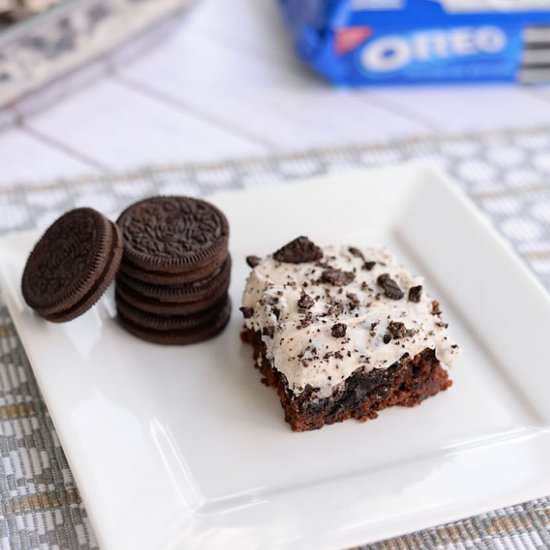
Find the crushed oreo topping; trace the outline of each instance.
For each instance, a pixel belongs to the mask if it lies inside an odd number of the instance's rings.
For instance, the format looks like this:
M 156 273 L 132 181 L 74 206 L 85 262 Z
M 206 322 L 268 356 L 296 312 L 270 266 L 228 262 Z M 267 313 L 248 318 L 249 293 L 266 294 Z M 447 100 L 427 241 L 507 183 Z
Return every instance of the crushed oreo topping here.
M 313 323 L 314 318 L 311 312 L 308 311 L 298 325 L 297 328 L 302 329 L 306 328 Z
M 247 263 L 249 267 L 254 268 L 261 263 L 261 258 L 255 255 L 250 255 L 246 257 L 246 263 Z
M 321 282 L 332 284 L 332 285 L 341 287 L 350 284 L 355 278 L 355 274 L 351 272 L 333 268 L 328 268 L 322 272 L 321 277 Z
M 322 250 L 305 236 L 300 236 L 282 247 L 273 254 L 273 258 L 277 261 L 288 263 L 299 263 L 314 262 L 321 259 L 323 255 Z
M 432 316 L 432 300 L 424 283 L 399 265 L 389 253 L 375 249 L 337 245 L 323 248 L 320 260 L 298 264 L 280 262 L 271 256 L 261 259 L 261 264 L 255 268 L 256 277 L 249 277 L 247 289 L 243 295 L 244 305 L 254 307 L 254 315 L 245 321 L 245 327 L 261 338 L 261 344 L 273 366 L 277 364 L 288 381 L 288 388 L 298 396 L 306 388 L 310 388 L 314 395 L 324 399 L 332 394 L 340 383 L 361 368 L 366 371 L 389 368 L 404 355 L 416 356 L 418 351 L 428 348 L 443 352 L 451 364 L 458 351 L 445 331 L 444 319 L 436 313 L 440 310 L 436 305 Z
M 342 302 L 332 302 L 328 307 L 327 311 L 327 315 L 332 316 L 336 316 L 341 315 L 344 311 L 344 306 Z
M 297 303 L 299 308 L 302 309 L 309 309 L 314 305 L 314 301 L 312 297 L 305 293 L 302 293 Z
M 408 298 L 409 301 L 416 303 L 420 302 L 423 288 L 422 285 L 417 285 L 419 286 L 414 286 L 409 289 Z
M 379 276 L 377 280 L 378 284 L 382 287 L 386 296 L 387 297 L 393 300 L 398 300 L 403 298 L 404 294 L 397 282 L 390 277 L 389 274 L 386 273 Z
M 360 258 L 364 260 L 365 259 L 363 254 L 362 251 L 355 247 L 349 247 L 348 250 L 353 256 Z
M 346 333 L 347 327 L 344 323 L 335 323 L 331 328 L 331 335 L 335 338 L 341 338 L 345 337 Z
M 348 306 L 350 310 L 353 310 L 358 308 L 360 304 L 360 301 L 356 293 L 347 293 L 346 296 L 348 299 Z
M 244 307 L 244 306 L 239 308 L 242 313 L 244 318 L 247 319 L 251 318 L 252 317 L 254 313 L 254 309 L 251 307 Z
M 433 300 L 432 303 L 432 313 L 433 315 L 437 315 L 441 314 L 441 311 L 439 302 L 437 300 Z
M 388 325 L 387 330 L 390 335 L 393 339 L 397 339 L 405 337 L 407 334 L 407 330 L 404 323 L 396 321 L 390 321 Z

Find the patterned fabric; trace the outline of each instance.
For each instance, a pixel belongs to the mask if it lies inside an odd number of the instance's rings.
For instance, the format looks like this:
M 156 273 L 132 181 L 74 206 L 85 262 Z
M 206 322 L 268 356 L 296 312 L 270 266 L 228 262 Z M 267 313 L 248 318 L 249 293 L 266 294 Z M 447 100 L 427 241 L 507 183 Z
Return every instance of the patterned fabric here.
M 153 194 L 189 194 L 203 197 L 217 190 L 240 189 L 328 173 L 395 163 L 420 158 L 434 160 L 450 173 L 550 290 L 550 127 L 528 131 L 463 136 L 445 140 L 412 140 L 391 145 L 319 150 L 289 155 L 204 165 L 166 166 L 144 169 L 131 173 L 82 178 L 76 180 L 30 183 L 0 189 L 0 232 L 46 226 L 62 212 L 75 206 L 88 205 L 106 212 L 115 212 L 136 199 Z M 75 484 L 28 362 L 5 307 L 0 307 L 0 543 L 3 549 L 57 548 L 84 549 L 97 547 Z M 550 549 L 550 501 L 549 497 L 363 547 L 368 550 L 473 548 L 490 549 Z

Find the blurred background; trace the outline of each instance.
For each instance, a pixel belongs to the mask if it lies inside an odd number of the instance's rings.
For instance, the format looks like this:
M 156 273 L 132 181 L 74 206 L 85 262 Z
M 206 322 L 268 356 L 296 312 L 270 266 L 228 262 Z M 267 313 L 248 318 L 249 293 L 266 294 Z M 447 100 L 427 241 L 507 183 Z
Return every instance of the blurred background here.
M 517 85 L 513 83 L 388 86 L 383 81 L 374 86 L 352 90 L 333 86 L 297 57 L 276 0 L 85 0 L 43 1 L 1 0 L 0 7 L 14 2 L 28 6 L 16 12 L 5 8 L 0 39 L 0 151 L 2 166 L 0 184 L 10 185 L 18 181 L 43 180 L 127 170 L 153 164 L 204 162 L 318 148 L 385 143 L 397 140 L 539 126 L 550 123 L 550 89 Z

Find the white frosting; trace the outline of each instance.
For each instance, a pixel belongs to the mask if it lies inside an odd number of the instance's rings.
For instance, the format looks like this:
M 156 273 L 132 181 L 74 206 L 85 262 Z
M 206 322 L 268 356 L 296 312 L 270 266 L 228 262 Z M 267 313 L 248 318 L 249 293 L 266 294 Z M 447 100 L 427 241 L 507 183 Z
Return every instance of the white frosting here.
M 440 315 L 433 312 L 432 299 L 423 287 L 419 303 L 408 300 L 409 288 L 423 284 L 422 278 L 411 276 L 387 251 L 376 249 L 361 249 L 365 259 L 377 262 L 371 270 L 364 269 L 364 259 L 353 254 L 345 246 L 328 246 L 323 249 L 322 261 L 297 264 L 277 262 L 269 255 L 253 269 L 248 279 L 243 296 L 243 307 L 253 309 L 252 315 L 245 319 L 245 327 L 255 331 L 264 332 L 262 339 L 266 347 L 266 354 L 273 367 L 285 375 L 291 391 L 299 395 L 307 385 L 318 389 L 317 396 L 321 398 L 331 395 L 335 388 L 358 369 L 386 369 L 407 353 L 411 358 L 427 348 L 434 349 L 439 362 L 450 367 L 460 348 L 449 339 L 447 328 Z M 354 281 L 342 287 L 319 281 L 327 263 L 332 268 L 355 273 Z M 397 300 L 388 298 L 376 279 L 382 274 L 388 274 L 404 292 L 404 296 Z M 405 324 L 406 335 L 395 336 L 388 342 L 388 326 L 391 321 Z M 298 301 L 304 292 L 315 301 L 310 309 L 299 308 Z M 332 328 L 338 322 L 346 325 L 345 337 L 333 337 Z M 358 305 L 354 308 L 352 302 L 358 300 Z M 309 315 L 309 323 L 304 321 Z

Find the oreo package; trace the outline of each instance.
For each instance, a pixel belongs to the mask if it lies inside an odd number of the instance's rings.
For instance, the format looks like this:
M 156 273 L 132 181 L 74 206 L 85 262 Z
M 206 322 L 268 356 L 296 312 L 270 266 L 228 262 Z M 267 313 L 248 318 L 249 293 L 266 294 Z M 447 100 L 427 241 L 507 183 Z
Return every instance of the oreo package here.
M 295 48 L 301 58 L 323 76 L 336 84 L 350 86 L 449 82 L 516 82 L 532 83 L 550 81 L 550 0 L 278 0 L 291 33 Z

